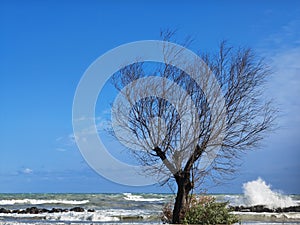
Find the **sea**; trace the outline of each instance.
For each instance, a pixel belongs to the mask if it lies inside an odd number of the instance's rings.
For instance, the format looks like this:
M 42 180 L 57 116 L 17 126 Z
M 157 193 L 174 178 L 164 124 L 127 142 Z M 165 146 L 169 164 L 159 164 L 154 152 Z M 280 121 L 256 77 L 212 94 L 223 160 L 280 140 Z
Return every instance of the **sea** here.
M 21 210 L 32 207 L 42 208 L 50 210 L 53 208 L 69 209 L 65 212 L 30 214 L 8 213 L 0 213 L 0 225 L 29 225 L 33 224 L 42 225 L 61 225 L 114 224 L 118 225 L 131 224 L 137 224 L 141 225 L 148 224 L 161 224 L 162 209 L 165 204 L 174 202 L 175 194 L 145 193 L 112 193 L 108 194 L 104 193 L 77 193 L 33 194 L 11 194 L 7 193 L 5 194 L 0 194 L 0 208 L 11 210 Z M 230 206 L 238 206 L 265 205 L 270 208 L 296 206 L 300 206 L 300 195 L 288 195 L 273 191 L 270 188 L 261 178 L 257 180 L 244 184 L 244 193 L 240 194 L 209 194 L 216 198 L 216 201 L 228 201 Z M 241 223 L 238 224 L 257 225 L 263 224 L 268 225 L 291 224 L 300 224 L 300 212 L 276 213 L 233 212 L 240 217 Z M 80 207 L 84 209 L 83 213 L 69 210 L 75 207 Z

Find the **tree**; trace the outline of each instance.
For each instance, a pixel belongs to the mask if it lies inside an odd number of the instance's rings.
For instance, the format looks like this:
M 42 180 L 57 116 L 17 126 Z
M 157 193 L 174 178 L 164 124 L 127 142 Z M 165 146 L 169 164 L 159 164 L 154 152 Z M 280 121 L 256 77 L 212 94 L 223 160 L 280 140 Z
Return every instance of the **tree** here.
M 113 76 L 113 84 L 118 91 L 121 100 L 114 103 L 113 110 L 115 117 L 115 129 L 121 129 L 127 131 L 117 137 L 132 147 L 131 151 L 141 164 L 147 167 L 146 174 L 158 176 L 162 183 L 173 182 L 177 185 L 177 192 L 174 206 L 172 223 L 182 223 L 191 190 L 197 187 L 207 178 L 212 178 L 216 183 L 234 172 L 239 158 L 244 151 L 256 148 L 273 124 L 275 112 L 270 102 L 262 98 L 262 93 L 266 79 L 270 73 L 268 66 L 262 60 L 257 58 L 251 49 L 242 48 L 236 49 L 227 46 L 225 42 L 221 42 L 218 54 L 202 54 L 203 61 L 188 62 L 187 72 L 173 66 L 172 62 L 182 58 L 182 52 L 167 46 L 164 50 L 165 63 L 153 63 L 139 62 L 126 66 Z M 174 33 L 166 31 L 162 36 L 164 41 L 169 41 Z M 124 101 L 130 104 L 130 110 L 124 110 Z

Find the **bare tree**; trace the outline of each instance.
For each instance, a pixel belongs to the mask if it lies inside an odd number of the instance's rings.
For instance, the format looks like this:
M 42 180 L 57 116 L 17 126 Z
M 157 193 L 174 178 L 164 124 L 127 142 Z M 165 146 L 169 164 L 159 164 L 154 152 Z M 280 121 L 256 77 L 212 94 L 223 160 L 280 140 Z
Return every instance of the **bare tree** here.
M 249 49 L 240 48 L 236 50 L 222 42 L 216 55 L 202 54 L 203 62 L 189 62 L 188 67 L 188 72 L 172 66 L 172 62 L 181 56 L 181 52 L 166 47 L 164 52 L 165 58 L 165 63 L 136 63 L 125 67 L 113 76 L 113 84 L 119 91 L 120 98 L 112 109 L 115 116 L 115 129 L 121 128 L 125 133 L 117 136 L 122 142 L 132 147 L 131 151 L 141 164 L 147 167 L 147 174 L 157 176 L 163 183 L 174 182 L 177 187 L 172 223 L 182 223 L 188 201 L 189 193 L 207 177 L 211 178 L 217 182 L 225 176 L 234 173 L 238 159 L 244 151 L 256 148 L 267 132 L 273 125 L 275 111 L 271 106 L 270 102 L 262 98 L 262 92 L 267 77 L 270 73 L 268 67 Z M 165 41 L 170 41 L 172 33 L 167 32 L 162 36 Z M 201 80 L 200 84 L 196 81 L 198 76 Z M 129 103 L 126 107 L 125 102 Z

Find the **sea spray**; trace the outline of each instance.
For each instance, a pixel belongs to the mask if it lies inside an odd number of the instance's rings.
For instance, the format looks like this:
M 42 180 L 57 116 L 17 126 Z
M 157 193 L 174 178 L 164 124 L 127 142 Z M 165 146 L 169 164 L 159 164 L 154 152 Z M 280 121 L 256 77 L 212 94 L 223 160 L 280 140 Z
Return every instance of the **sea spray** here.
M 291 197 L 287 196 L 284 195 L 278 192 L 274 191 L 271 190 L 271 186 L 266 184 L 266 182 L 260 178 L 256 179 L 258 180 L 248 182 L 244 184 L 243 185 L 245 200 L 246 205 L 252 206 L 255 205 L 263 205 L 269 208 L 281 208 L 293 206 L 298 205 L 296 201 L 294 201 Z

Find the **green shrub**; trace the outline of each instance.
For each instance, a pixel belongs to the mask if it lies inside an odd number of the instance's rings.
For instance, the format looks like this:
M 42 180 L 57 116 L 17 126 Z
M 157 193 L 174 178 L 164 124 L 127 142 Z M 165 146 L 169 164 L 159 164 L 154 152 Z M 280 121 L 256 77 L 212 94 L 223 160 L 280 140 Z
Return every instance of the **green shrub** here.
M 186 224 L 199 224 L 206 225 L 227 224 L 231 224 L 239 222 L 239 220 L 237 216 L 230 213 L 228 206 L 228 202 L 216 202 L 215 198 L 210 196 L 202 196 L 196 197 L 195 195 L 191 195 L 189 200 L 189 204 L 187 206 L 185 216 L 183 222 Z M 172 223 L 172 214 L 173 204 L 169 203 L 164 206 L 161 219 L 163 223 Z
M 232 224 L 238 222 L 240 222 L 239 221 L 236 215 L 230 214 L 230 211 L 228 207 L 228 202 L 217 202 L 216 203 L 215 198 L 208 196 L 202 196 L 198 198 L 197 198 L 193 196 L 190 203 L 185 215 L 184 219 L 184 223 L 187 224 L 201 224 L 205 225 L 228 224 Z

